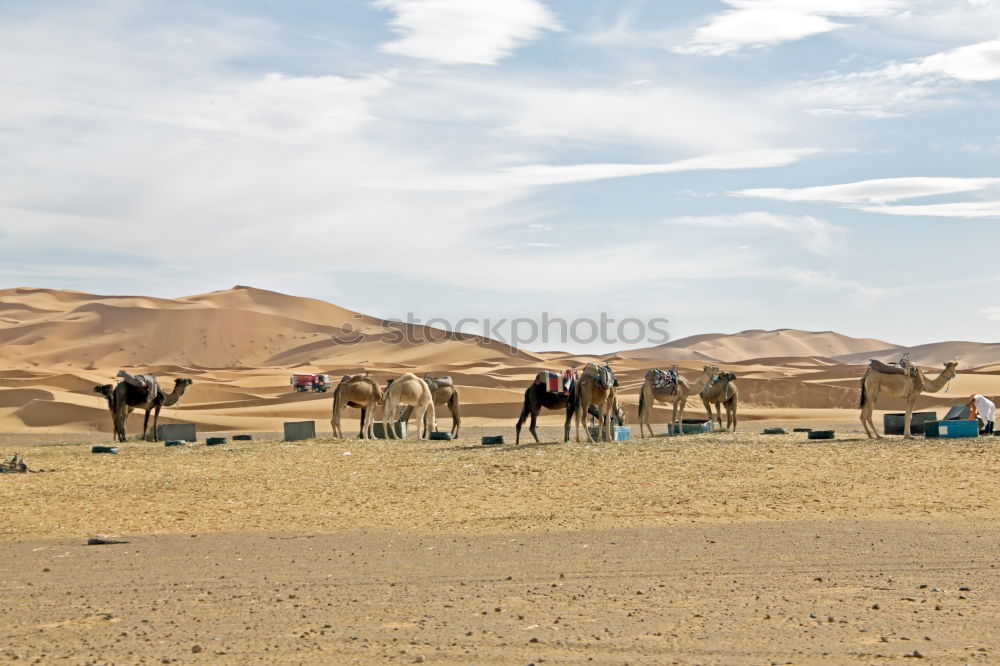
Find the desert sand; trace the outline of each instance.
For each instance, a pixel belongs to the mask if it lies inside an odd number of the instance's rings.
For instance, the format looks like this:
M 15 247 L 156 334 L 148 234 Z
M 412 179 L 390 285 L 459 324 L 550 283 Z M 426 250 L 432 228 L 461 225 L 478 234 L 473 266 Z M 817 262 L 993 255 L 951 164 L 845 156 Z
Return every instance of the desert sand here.
M 494 341 L 455 335 L 440 344 L 387 345 L 380 321 L 321 302 L 239 287 L 187 298 L 104 297 L 68 291 L 0 290 L 0 455 L 24 454 L 34 473 L 1 475 L 3 581 L 0 608 L 0 661 L 88 663 L 316 663 L 567 664 L 952 663 L 990 663 L 1000 646 L 997 549 L 1000 544 L 1000 460 L 992 437 L 967 440 L 864 440 L 857 418 L 858 383 L 868 357 L 895 358 L 903 351 L 888 341 L 786 330 L 707 335 L 605 356 L 618 371 L 632 423 L 644 369 L 675 364 L 691 378 L 709 361 L 739 374 L 742 431 L 614 443 L 561 443 L 561 414 L 543 415 L 542 443 L 510 444 L 524 389 L 538 370 L 575 367 L 595 357 L 514 350 Z M 292 372 L 352 373 L 365 370 L 378 380 L 408 372 L 452 375 L 463 392 L 463 438 L 452 442 L 335 440 L 329 437 L 330 394 L 295 394 L 287 381 Z M 132 440 L 115 455 L 91 455 L 91 444 L 111 444 L 109 411 L 91 387 L 111 381 L 118 368 L 195 379 L 179 405 L 164 410 L 160 422 L 195 422 L 202 433 L 254 432 L 254 441 L 174 447 Z M 920 347 L 918 361 L 930 371 L 946 359 L 962 364 L 947 394 L 923 396 L 917 408 L 942 410 L 972 392 L 1000 394 L 1000 371 L 992 344 L 939 343 Z M 763 425 L 835 427 L 837 441 L 809 441 L 801 434 L 762 436 Z M 282 421 L 316 419 L 320 437 L 295 444 L 277 441 Z M 364 336 L 356 345 L 338 345 L 330 339 L 348 321 Z M 506 434 L 503 447 L 480 446 L 482 434 Z M 123 543 L 86 545 L 98 533 Z M 356 432 L 356 411 L 346 411 L 347 432 Z M 668 414 L 661 406 L 654 421 L 661 433 Z M 704 414 L 699 401 L 690 400 L 687 415 Z M 132 415 L 128 432 L 141 428 L 141 416 Z

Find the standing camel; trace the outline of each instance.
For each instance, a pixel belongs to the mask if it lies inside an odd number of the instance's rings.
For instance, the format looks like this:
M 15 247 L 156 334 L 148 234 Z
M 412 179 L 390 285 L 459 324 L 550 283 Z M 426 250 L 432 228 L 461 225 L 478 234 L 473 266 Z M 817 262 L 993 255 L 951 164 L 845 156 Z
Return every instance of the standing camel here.
M 432 429 L 436 427 L 436 420 L 433 396 L 426 382 L 412 373 L 407 373 L 390 383 L 385 393 L 383 417 L 383 424 L 385 435 L 388 439 L 396 439 L 395 423 L 388 419 L 395 419 L 401 406 L 412 406 L 417 417 L 419 439 L 428 439 Z
M 460 397 L 458 389 L 453 383 L 449 376 L 435 379 L 424 378 L 432 393 L 435 407 L 447 406 L 453 422 L 451 433 L 452 439 L 457 439 L 461 422 L 460 407 Z M 413 410 L 413 406 L 405 406 L 402 411 L 400 419 L 404 423 L 408 422 Z
M 599 433 L 599 438 L 604 441 L 609 441 L 613 439 L 611 432 L 611 415 L 612 407 L 617 404 L 616 387 L 618 383 L 609 365 L 599 366 L 593 363 L 588 363 L 582 372 L 580 379 L 576 384 L 576 442 L 580 441 L 579 429 L 583 414 L 590 412 L 591 406 L 596 406 L 598 411 Z M 588 443 L 594 441 L 589 428 L 584 428 Z
M 374 439 L 373 429 L 375 408 L 383 399 L 383 392 L 376 382 L 366 375 L 344 376 L 334 391 L 331 424 L 334 437 L 343 437 L 340 421 L 344 407 L 352 407 L 361 409 L 361 423 L 358 439 Z
M 719 368 L 715 366 L 704 366 L 702 373 L 694 384 L 690 384 L 678 374 L 675 391 L 671 393 L 654 389 L 651 376 L 648 370 L 640 393 L 639 408 L 640 437 L 645 437 L 645 428 L 649 429 L 649 435 L 653 437 L 653 432 L 650 422 L 655 401 L 672 403 L 673 410 L 671 422 L 676 422 L 680 428 L 683 420 L 683 414 L 687 398 L 693 394 L 699 394 L 711 383 L 711 378 L 719 372 Z
M 944 364 L 944 370 L 935 379 L 929 379 L 914 365 L 907 363 L 902 366 L 890 366 L 873 360 L 862 378 L 860 406 L 861 410 L 861 421 L 869 439 L 878 438 L 878 433 L 872 418 L 876 403 L 881 394 L 891 397 L 900 397 L 906 399 L 906 407 L 903 430 L 903 439 L 911 439 L 910 426 L 913 409 L 922 392 L 936 392 L 957 375 L 956 368 L 959 363 L 952 361 Z
M 544 371 L 537 374 L 532 385 L 525 391 L 523 404 L 521 413 L 515 426 L 516 436 L 515 444 L 518 445 L 522 426 L 530 414 L 529 431 L 537 444 L 539 441 L 536 428 L 538 414 L 543 408 L 551 410 L 566 410 L 566 415 L 564 427 L 564 442 L 568 442 L 571 420 L 576 408 L 575 379 L 574 375 L 567 370 L 561 377 L 559 381 L 559 390 L 550 390 L 546 382 L 548 376 L 559 377 L 558 373 L 553 373 Z
M 94 386 L 94 391 L 107 397 L 113 417 L 115 441 L 126 442 L 126 423 L 128 415 L 136 408 L 145 410 L 142 439 L 146 440 L 148 429 L 150 412 L 153 411 L 153 441 L 159 441 L 157 432 L 158 418 L 161 408 L 175 405 L 184 393 L 187 387 L 193 383 L 190 378 L 177 378 L 172 393 L 166 394 L 158 390 L 153 392 L 146 388 L 139 387 L 126 381 L 121 381 L 111 389 L 111 385 Z
M 714 380 L 699 393 L 701 397 L 710 420 L 712 420 L 711 404 L 715 405 L 717 420 L 722 430 L 721 406 L 725 406 L 726 416 L 726 430 L 736 431 L 737 417 L 738 392 L 737 387 L 733 382 L 736 378 L 735 374 L 727 371 L 719 373 Z

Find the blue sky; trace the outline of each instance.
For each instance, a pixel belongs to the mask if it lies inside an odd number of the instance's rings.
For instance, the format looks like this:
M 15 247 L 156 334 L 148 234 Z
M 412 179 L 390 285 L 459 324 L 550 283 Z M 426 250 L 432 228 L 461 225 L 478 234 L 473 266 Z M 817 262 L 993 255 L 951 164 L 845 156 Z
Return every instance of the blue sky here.
M 666 317 L 672 336 L 781 327 L 828 330 L 910 344 L 949 339 L 996 341 L 1000 317 L 997 220 L 1000 216 L 1000 0 L 727 0 L 723 2 L 480 0 L 339 0 L 335 2 L 15 2 L 0 7 L 0 283 L 173 297 L 246 284 L 329 301 L 381 317 L 468 317 Z

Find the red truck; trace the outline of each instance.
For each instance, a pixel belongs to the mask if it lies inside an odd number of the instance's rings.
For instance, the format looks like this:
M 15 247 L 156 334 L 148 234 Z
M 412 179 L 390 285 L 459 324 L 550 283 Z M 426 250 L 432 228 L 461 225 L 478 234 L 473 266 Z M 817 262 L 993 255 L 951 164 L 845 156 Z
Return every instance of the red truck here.
M 323 374 L 293 374 L 291 377 L 291 384 L 296 392 L 305 392 L 309 391 L 318 392 L 326 392 L 330 386 L 330 379 L 329 375 Z

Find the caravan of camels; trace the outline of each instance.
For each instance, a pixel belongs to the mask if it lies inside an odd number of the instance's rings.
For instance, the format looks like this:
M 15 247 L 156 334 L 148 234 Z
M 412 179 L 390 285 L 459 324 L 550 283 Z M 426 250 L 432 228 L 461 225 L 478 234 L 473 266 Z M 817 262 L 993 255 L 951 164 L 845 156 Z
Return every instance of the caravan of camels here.
M 457 439 L 461 423 L 460 391 L 450 377 L 421 378 L 411 373 L 386 380 L 384 387 L 366 373 L 344 376 L 334 389 L 331 424 L 334 437 L 345 437 L 340 420 L 345 407 L 360 409 L 360 439 L 405 437 L 405 424 L 414 416 L 419 438 Z M 575 439 L 580 442 L 580 423 L 589 416 L 594 424 L 583 429 L 586 442 L 616 440 L 614 428 L 625 425 L 625 413 L 619 401 L 619 382 L 609 364 L 587 363 L 581 370 L 539 371 L 524 393 L 523 406 L 515 425 L 515 444 L 520 444 L 521 428 L 530 416 L 528 429 L 535 441 L 539 442 L 536 426 L 540 410 L 565 410 L 563 441 L 570 441 L 571 424 L 575 421 Z M 640 437 L 654 436 L 651 420 L 655 402 L 668 403 L 673 409 L 666 434 L 685 434 L 684 413 L 689 397 L 700 396 L 709 423 L 717 423 L 720 430 L 736 432 L 738 405 L 737 374 L 707 364 L 693 381 L 683 378 L 675 367 L 665 370 L 654 368 L 645 371 L 639 393 L 638 414 Z M 957 362 L 948 362 L 938 377 L 931 379 L 905 358 L 890 365 L 873 359 L 861 380 L 861 422 L 869 439 L 879 437 L 871 416 L 880 395 L 905 399 L 906 407 L 903 431 L 905 438 L 911 438 L 910 422 L 918 397 L 924 392 L 937 392 L 956 376 Z M 157 428 L 160 409 L 177 403 L 193 380 L 185 378 L 175 379 L 173 391 L 165 394 L 152 374 L 134 376 L 120 370 L 118 383 L 95 386 L 93 390 L 106 398 L 113 422 L 115 441 L 126 442 L 125 423 L 133 409 L 144 409 L 143 440 L 148 436 L 149 416 L 153 414 L 152 438 L 158 438 Z M 437 433 L 437 407 L 447 406 L 453 421 L 449 433 Z M 382 406 L 382 420 L 376 430 L 375 411 Z M 727 417 L 723 426 L 723 408 Z

